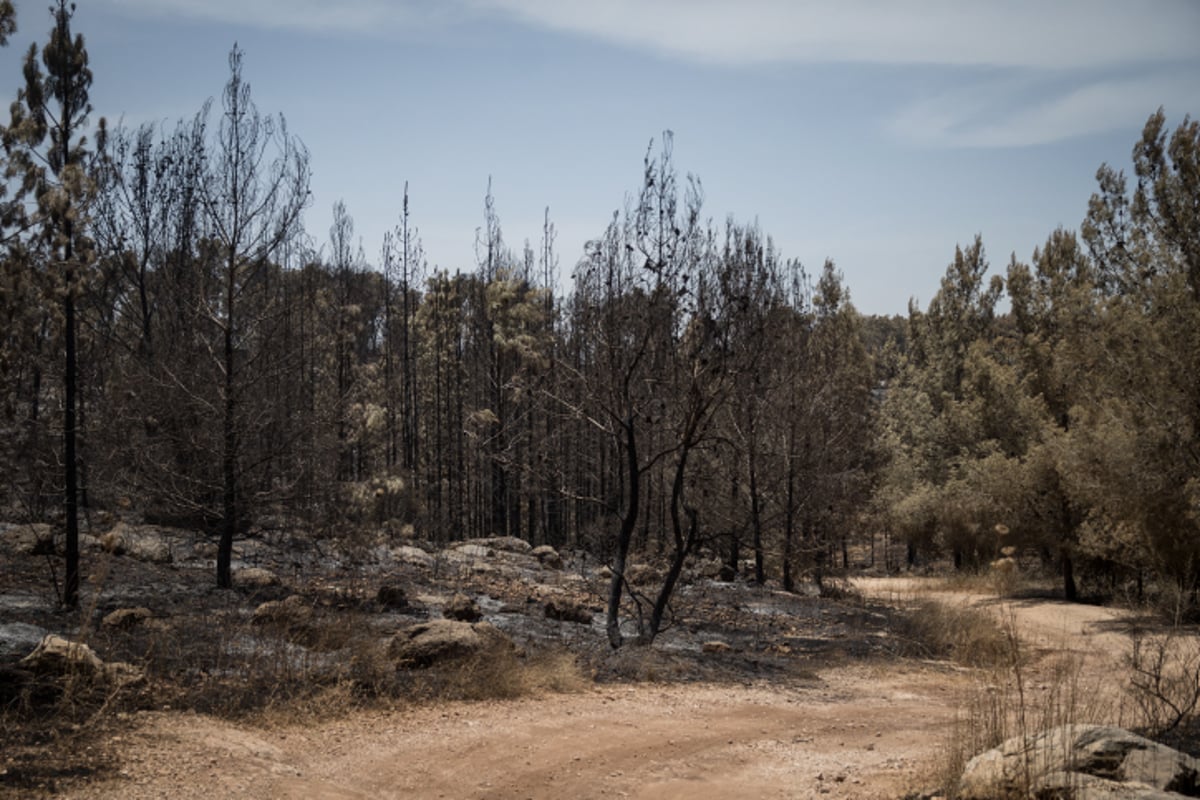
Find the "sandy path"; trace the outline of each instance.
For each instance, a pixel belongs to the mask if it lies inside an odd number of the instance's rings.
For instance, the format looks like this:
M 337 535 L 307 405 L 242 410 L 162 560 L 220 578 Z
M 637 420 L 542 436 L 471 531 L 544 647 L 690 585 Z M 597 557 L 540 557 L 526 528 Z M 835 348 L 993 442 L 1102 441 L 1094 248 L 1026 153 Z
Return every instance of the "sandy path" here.
M 782 690 L 766 686 L 604 686 L 583 693 L 501 703 L 458 704 L 394 714 L 361 714 L 314 726 L 247 729 L 202 716 L 161 713 L 144 715 L 121 743 L 124 765 L 121 776 L 71 793 L 76 798 L 368 798 L 791 798 L 814 797 L 874 798 L 896 796 L 917 787 L 954 712 L 954 695 L 963 678 L 950 670 L 855 667 L 836 669 L 808 688 Z
M 821 672 L 820 680 L 803 687 L 682 685 L 600 686 L 582 693 L 516 701 L 449 705 L 392 713 L 360 713 L 327 722 L 251 729 L 196 715 L 156 713 L 142 715 L 120 743 L 121 774 L 71 792 L 80 800 L 160 798 L 267 798 L 345 800 L 367 798 L 727 798 L 891 798 L 930 785 L 931 770 L 970 675 L 952 667 L 854 664 Z M 1085 655 L 1093 672 L 1104 672 L 1124 648 L 1119 611 L 1038 600 L 993 606 L 1015 618 L 1024 639 L 1040 648 L 1065 648 Z M 877 597 L 900 599 L 928 588 L 898 578 L 865 583 L 861 588 Z M 992 603 L 991 598 L 933 592 L 951 602 Z
M 1047 599 L 1007 599 L 980 592 L 945 591 L 936 579 L 880 578 L 861 578 L 854 581 L 855 586 L 869 596 L 888 602 L 911 599 L 918 596 L 991 610 L 1004 622 L 1013 621 L 1023 643 L 1038 649 L 1072 653 L 1082 657 L 1087 672 L 1124 681 L 1124 660 L 1130 648 L 1128 629 L 1134 617 L 1128 610 Z

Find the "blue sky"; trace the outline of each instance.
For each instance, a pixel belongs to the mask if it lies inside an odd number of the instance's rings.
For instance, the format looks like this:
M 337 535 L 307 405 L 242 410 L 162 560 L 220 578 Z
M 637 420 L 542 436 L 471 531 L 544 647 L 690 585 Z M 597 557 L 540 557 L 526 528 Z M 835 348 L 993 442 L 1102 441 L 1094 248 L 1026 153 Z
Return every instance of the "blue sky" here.
M 544 209 L 549 206 L 564 275 L 638 184 L 645 147 L 666 128 L 674 132 L 676 165 L 703 181 L 708 216 L 758 222 L 783 253 L 815 271 L 830 257 L 844 273 L 856 307 L 867 313 L 904 313 L 910 297 L 927 305 L 957 245 L 981 233 L 994 269 L 1003 270 L 1013 252 L 1024 261 L 1056 226 L 1078 227 L 1101 162 L 1124 168 L 1145 119 L 1162 105 L 1172 127 L 1200 110 L 1200 3 L 1193 0 L 923 1 L 652 0 L 79 0 L 74 27 L 86 37 L 95 78 L 92 95 L 96 114 L 131 125 L 189 117 L 223 88 L 234 41 L 245 50 L 244 72 L 261 112 L 281 113 L 312 153 L 313 199 L 305 223 L 316 247 L 327 240 L 334 202 L 344 199 L 369 262 L 377 262 L 383 235 L 398 220 L 404 182 L 431 267 L 470 270 L 489 176 L 507 243 L 518 252 L 527 238 L 537 247 Z M 0 91 L 15 98 L 20 56 L 31 41 L 44 42 L 51 21 L 44 2 L 18 2 L 18 33 L 0 58 Z

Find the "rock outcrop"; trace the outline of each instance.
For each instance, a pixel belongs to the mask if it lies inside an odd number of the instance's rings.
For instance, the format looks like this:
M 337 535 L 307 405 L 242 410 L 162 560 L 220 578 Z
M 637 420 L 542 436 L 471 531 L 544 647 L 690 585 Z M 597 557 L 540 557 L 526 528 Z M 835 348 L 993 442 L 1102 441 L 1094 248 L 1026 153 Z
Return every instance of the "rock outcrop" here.
M 542 545 L 531 550 L 529 554 L 537 559 L 540 564 L 548 569 L 559 570 L 563 569 L 563 561 L 560 554 L 551 545 Z
M 107 628 L 122 630 L 130 630 L 153 618 L 153 614 L 149 609 L 142 607 L 123 608 L 112 611 L 102 619 L 102 625 Z
M 513 536 L 496 536 L 477 539 L 467 540 L 466 545 L 482 547 L 489 550 L 520 554 L 529 554 L 532 547 L 527 541 Z
M 975 757 L 967 764 L 959 786 L 959 797 L 969 800 L 1024 796 L 1051 797 L 1067 800 L 1093 800 L 1125 798 L 1156 800 L 1200 795 L 1200 760 L 1119 728 L 1093 725 L 1066 725 L 1024 737 L 1017 737 Z
M 580 602 L 564 597 L 546 599 L 545 606 L 545 618 L 580 624 L 590 625 L 593 618 L 593 609 Z
M 56 551 L 53 528 L 48 524 L 40 523 L 19 524 L 0 524 L 0 537 L 19 555 L 53 555 Z
M 140 680 L 143 676 L 139 669 L 129 664 L 121 662 L 104 663 L 90 647 L 82 643 L 74 642 L 54 634 L 47 634 L 32 652 L 18 663 L 19 668 L 40 677 L 81 679 L 90 684 L 120 687 Z
M 100 546 L 107 551 L 117 555 L 125 555 L 143 561 L 154 563 L 172 563 L 173 555 L 170 545 L 160 531 L 151 526 L 136 526 L 123 523 L 119 523 L 98 539 Z
M 480 655 L 494 648 L 511 647 L 511 641 L 495 627 L 486 622 L 470 623 L 445 619 L 434 619 L 404 629 L 395 636 L 389 646 L 389 655 L 400 667 L 419 668 L 429 667 L 442 662 Z
M 456 593 L 447 604 L 443 611 L 443 615 L 446 619 L 464 622 L 476 622 L 482 618 L 482 612 L 475 600 L 461 593 Z
M 268 601 L 261 604 L 254 611 L 251 620 L 253 624 L 291 630 L 298 630 L 309 624 L 313 618 L 313 609 L 300 595 L 291 595 L 283 600 L 277 601 Z
M 408 545 L 396 547 L 391 549 L 392 558 L 397 561 L 426 569 L 432 569 L 435 565 L 435 558 L 426 551 L 414 546 Z
M 282 585 L 279 578 L 273 571 L 260 567 L 249 567 L 236 571 L 235 582 L 238 586 L 248 589 L 259 591 Z

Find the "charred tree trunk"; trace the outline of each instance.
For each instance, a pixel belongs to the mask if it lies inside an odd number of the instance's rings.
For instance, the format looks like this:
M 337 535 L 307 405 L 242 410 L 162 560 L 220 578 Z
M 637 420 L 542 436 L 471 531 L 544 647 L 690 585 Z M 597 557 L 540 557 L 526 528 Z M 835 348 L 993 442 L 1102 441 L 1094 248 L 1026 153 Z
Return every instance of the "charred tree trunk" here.
M 687 559 L 694 546 L 698 533 L 698 516 L 694 508 L 685 507 L 683 497 L 685 476 L 690 446 L 685 445 L 679 457 L 672 486 L 671 505 L 671 517 L 674 546 L 669 567 L 652 609 L 648 625 L 640 637 L 640 643 L 651 644 L 659 633 L 669 602 Z M 688 516 L 688 525 L 685 533 L 681 512 Z
M 621 519 L 621 525 L 614 557 L 606 613 L 606 631 L 612 649 L 619 649 L 624 641 L 620 629 L 620 605 L 625 586 L 625 574 L 628 554 L 639 516 L 641 469 L 638 459 L 635 420 L 631 415 L 623 423 L 625 438 L 625 471 L 628 484 L 628 500 Z
M 236 297 L 236 253 L 230 253 L 226 279 L 226 301 L 227 317 L 223 332 L 223 385 L 224 399 L 222 431 L 222 524 L 217 557 L 217 585 L 221 588 L 232 588 L 231 566 L 233 542 L 236 528 L 236 479 L 237 447 L 235 379 L 234 312 Z
M 75 307 L 73 293 L 73 272 L 69 267 L 65 272 L 66 289 L 63 298 L 65 349 L 64 390 L 64 504 L 66 531 L 66 563 L 63 602 L 67 608 L 78 607 L 79 577 L 79 543 L 77 469 L 76 447 L 77 443 L 76 414 L 77 389 L 76 382 L 77 363 Z M 68 222 L 67 233 L 66 261 L 71 262 L 71 227 Z

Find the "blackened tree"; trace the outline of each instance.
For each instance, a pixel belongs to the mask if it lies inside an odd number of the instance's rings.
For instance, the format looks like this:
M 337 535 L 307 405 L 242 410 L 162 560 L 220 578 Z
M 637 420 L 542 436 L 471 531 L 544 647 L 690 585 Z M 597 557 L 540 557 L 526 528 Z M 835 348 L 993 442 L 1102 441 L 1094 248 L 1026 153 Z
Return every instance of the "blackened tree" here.
M 284 118 L 263 116 L 251 100 L 250 86 L 242 77 L 243 51 L 235 45 L 229 56 L 230 76 L 222 95 L 222 116 L 208 162 L 209 172 L 202 191 L 203 219 L 220 269 L 222 292 L 209 303 L 208 314 L 220 333 L 221 405 L 222 424 L 221 449 L 222 498 L 221 529 L 217 561 L 217 584 L 222 587 L 232 586 L 231 565 L 233 540 L 239 521 L 239 482 L 242 429 L 239 414 L 247 383 L 244 371 L 247 356 L 242 347 L 251 319 L 241 314 L 244 293 L 270 270 L 285 244 L 299 233 L 302 213 L 308 202 L 310 170 L 307 148 L 288 131 Z

